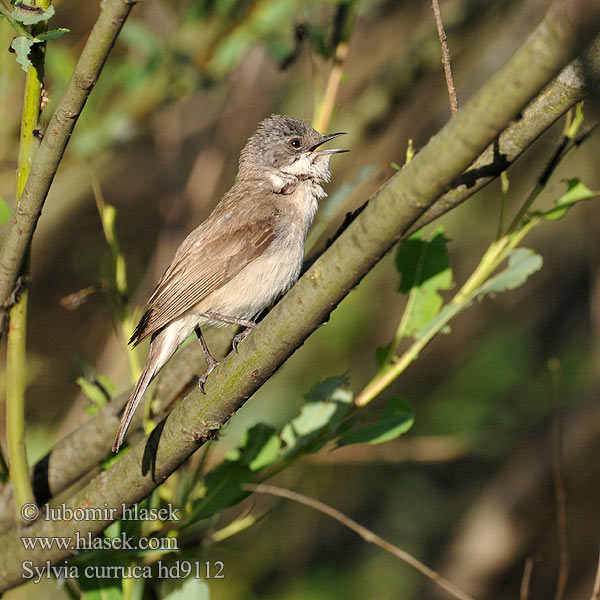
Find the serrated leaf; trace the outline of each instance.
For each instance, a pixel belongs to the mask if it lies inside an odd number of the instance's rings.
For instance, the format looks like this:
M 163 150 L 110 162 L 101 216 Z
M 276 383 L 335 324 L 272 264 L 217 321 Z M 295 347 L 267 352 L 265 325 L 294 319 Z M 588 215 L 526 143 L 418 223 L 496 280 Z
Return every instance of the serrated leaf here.
M 543 217 L 549 220 L 556 220 L 561 218 L 568 210 L 571 206 L 583 200 L 588 200 L 600 195 L 600 191 L 595 191 L 588 188 L 582 181 L 576 178 L 562 180 L 567 184 L 567 191 L 557 199 L 553 208 L 542 213 Z
M 542 257 L 529 248 L 519 248 L 514 250 L 509 254 L 507 267 L 497 275 L 490 279 L 479 288 L 474 294 L 479 298 L 488 294 L 492 294 L 514 289 L 525 283 L 529 276 L 541 269 L 543 262 Z
M 42 42 L 56 39 L 70 32 L 69 28 L 59 28 L 57 29 L 51 30 L 38 34 L 34 39 L 35 42 Z
M 32 64 L 29 58 L 30 51 L 33 44 L 33 41 L 25 37 L 21 36 L 15 38 L 11 43 L 11 48 L 16 52 L 16 61 L 20 64 L 22 69 L 27 73 Z
M 342 446 L 359 443 L 365 443 L 373 445 L 383 443 L 395 439 L 410 429 L 414 422 L 414 410 L 412 406 L 401 398 L 392 397 L 387 406 L 375 423 L 357 428 L 344 433 L 340 438 L 338 442 L 338 446 Z
M 5 224 L 9 221 L 11 216 L 11 212 L 10 208 L 4 199 L 0 195 L 0 226 Z
M 284 456 L 288 458 L 304 449 L 310 447 L 310 451 L 315 451 L 324 445 L 327 440 L 323 439 L 317 442 L 316 438 L 327 432 L 333 432 L 341 423 L 350 408 L 353 398 L 352 393 L 347 389 L 348 381 L 343 377 L 333 377 L 315 386 L 309 393 L 299 415 L 283 427 L 280 437 L 285 444 Z
M 447 239 L 442 230 L 437 230 L 430 241 L 421 240 L 420 233 L 413 236 L 399 246 L 396 257 L 396 265 L 401 277 L 399 291 L 410 294 L 403 318 L 403 335 L 410 335 L 417 331 L 426 323 L 438 313 L 443 303 L 443 299 L 438 292 L 449 289 L 452 284 L 452 274 L 447 249 Z
M 16 5 L 11 15 L 16 21 L 18 21 L 24 25 L 29 25 L 50 19 L 55 14 L 55 10 L 53 6 L 49 6 L 46 10 L 28 10 Z

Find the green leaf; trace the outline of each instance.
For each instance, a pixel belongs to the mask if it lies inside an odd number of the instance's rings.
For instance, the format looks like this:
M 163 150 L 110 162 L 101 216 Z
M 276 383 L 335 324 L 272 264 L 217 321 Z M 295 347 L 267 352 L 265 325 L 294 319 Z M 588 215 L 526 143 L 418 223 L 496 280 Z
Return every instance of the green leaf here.
M 450 265 L 446 246 L 448 241 L 442 229 L 438 229 L 434 233 L 431 241 L 422 241 L 420 231 L 413 235 L 399 246 L 396 257 L 396 265 L 401 277 L 399 292 L 408 293 L 414 287 L 420 286 L 432 280 L 437 281 L 443 286 L 450 286 L 451 280 Z M 446 287 L 438 287 L 438 289 L 449 289 Z
M 281 447 L 281 442 L 274 429 L 262 423 L 258 423 L 246 432 L 242 444 L 240 448 L 232 451 L 227 455 L 226 460 L 241 462 L 249 467 L 253 471 L 257 471 L 276 462 L 279 456 L 279 452 Z
M 488 294 L 492 294 L 514 289 L 525 283 L 529 276 L 541 269 L 543 262 L 542 257 L 530 249 L 524 248 L 519 248 L 514 250 L 509 254 L 507 267 L 497 275 L 490 279 L 479 288 L 474 294 L 479 298 Z
M 11 212 L 10 208 L 4 199 L 0 195 L 0 226 L 5 224 L 9 221 L 11 216 Z
M 567 184 L 567 191 L 557 199 L 553 208 L 540 214 L 548 220 L 556 220 L 561 218 L 568 210 L 573 205 L 583 200 L 588 200 L 600 195 L 600 191 L 590 190 L 582 181 L 576 178 L 562 180 Z
M 390 359 L 390 353 L 392 350 L 392 343 L 382 347 L 378 347 L 376 351 L 376 362 L 378 367 L 383 367 L 386 362 Z
M 343 434 L 338 441 L 338 446 L 342 446 L 359 443 L 378 444 L 392 440 L 407 432 L 412 426 L 414 422 L 414 409 L 410 404 L 400 398 L 392 397 L 389 402 L 386 408 L 375 423 L 353 429 Z
M 316 385 L 309 393 L 299 415 L 283 427 L 280 437 L 285 444 L 284 456 L 288 458 L 304 450 L 316 451 L 326 443 L 326 439 L 319 439 L 323 434 L 334 431 L 341 423 L 350 408 L 353 398 L 352 393 L 347 389 L 348 381 L 346 377 L 334 377 Z
M 37 43 L 38 42 L 42 42 L 56 39 L 70 32 L 70 30 L 66 28 L 57 28 L 59 29 L 50 30 L 39 34 L 35 37 L 33 41 Z
M 86 411 L 92 414 L 107 403 L 108 399 L 104 391 L 99 386 L 82 376 L 81 376 L 76 379 L 76 383 L 77 383 L 86 397 L 92 402 L 92 406 L 86 407 Z
M 194 502 L 192 506 L 193 520 L 205 518 L 238 502 L 247 496 L 248 492 L 241 489 L 241 484 L 251 481 L 255 472 L 272 464 L 279 458 L 281 443 L 273 428 L 263 424 L 257 424 L 250 428 L 246 433 L 241 447 L 229 453 L 223 462 L 212 470 L 205 479 L 206 494 L 203 498 Z
M 430 337 L 438 332 L 447 333 L 449 332 L 449 326 L 448 324 L 452 318 L 472 303 L 471 298 L 459 304 L 450 303 L 445 306 L 432 318 L 414 333 L 415 340 L 419 340 Z
M 235 461 L 225 460 L 208 474 L 205 481 L 206 491 L 204 498 L 193 502 L 191 512 L 193 520 L 206 518 L 223 509 L 235 504 L 245 498 L 249 493 L 241 489 L 241 484 L 252 481 L 253 473 L 248 465 Z
M 183 583 L 180 588 L 175 589 L 163 597 L 163 600 L 209 600 L 210 596 L 209 587 L 201 578 L 191 577 L 183 581 Z
M 450 289 L 452 282 L 452 274 L 447 249 L 447 239 L 442 230 L 437 230 L 430 241 L 421 240 L 419 233 L 414 235 L 399 246 L 396 257 L 396 265 L 401 277 L 399 291 L 410 294 L 403 318 L 403 335 L 409 335 L 418 330 L 439 312 L 444 301 L 438 291 Z
M 16 4 L 15 7 L 11 15 L 15 20 L 20 22 L 24 25 L 29 25 L 50 19 L 55 14 L 55 10 L 53 6 L 49 6 L 46 10 L 41 9 L 37 10 L 27 10 Z
M 32 64 L 29 58 L 30 51 L 33 44 L 33 41 L 25 37 L 21 36 L 13 39 L 10 46 L 15 52 L 17 56 L 16 57 L 17 62 L 21 65 L 22 69 L 27 73 L 29 68 Z
M 117 575 L 118 571 L 117 567 L 125 568 L 125 564 L 117 553 L 113 554 L 105 551 L 88 551 L 77 556 L 70 562 L 78 564 L 78 570 L 82 575 L 76 580 L 81 591 L 80 600 L 121 600 L 123 597 L 121 587 L 121 580 Z M 100 576 L 96 577 L 96 573 L 100 571 L 99 567 L 109 567 L 105 572 L 109 574 L 104 577 Z M 87 570 L 86 566 L 93 566 L 93 569 Z

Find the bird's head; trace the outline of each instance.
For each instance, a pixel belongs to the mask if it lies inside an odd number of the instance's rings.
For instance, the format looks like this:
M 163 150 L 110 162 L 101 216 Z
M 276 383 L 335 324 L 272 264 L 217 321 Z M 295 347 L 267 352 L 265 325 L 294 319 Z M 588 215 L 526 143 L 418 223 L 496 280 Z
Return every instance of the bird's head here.
M 240 177 L 256 179 L 271 175 L 283 177 L 295 177 L 301 180 L 313 180 L 320 184 L 330 179 L 329 159 L 332 154 L 347 152 L 342 149 L 320 149 L 324 143 L 344 133 L 337 133 L 322 135 L 301 119 L 282 115 L 273 115 L 260 123 L 257 130 L 249 139 L 241 154 L 239 170 Z

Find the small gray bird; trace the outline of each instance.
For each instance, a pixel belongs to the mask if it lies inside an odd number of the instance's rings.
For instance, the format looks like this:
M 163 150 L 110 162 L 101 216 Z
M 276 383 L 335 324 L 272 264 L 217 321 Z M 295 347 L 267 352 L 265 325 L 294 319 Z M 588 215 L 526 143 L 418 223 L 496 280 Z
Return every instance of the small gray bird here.
M 148 336 L 152 336 L 146 364 L 127 402 L 112 449 L 118 452 L 137 406 L 149 384 L 185 339 L 194 331 L 201 344 L 208 368 L 198 380 L 202 392 L 208 376 L 219 363 L 210 353 L 199 326 L 233 324 L 244 326 L 245 330 L 233 339 L 234 350 L 255 325 L 254 319 L 279 296 L 287 291 L 299 277 L 303 261 L 306 237 L 320 201 L 326 195 L 321 185 L 330 180 L 329 155 L 346 151 L 339 149 L 318 149 L 326 142 L 342 134 L 322 135 L 300 119 L 281 115 L 273 115 L 260 123 L 241 153 L 236 183 L 224 196 L 206 220 L 190 233 L 178 249 L 172 262 L 160 280 L 130 341 L 135 346 Z

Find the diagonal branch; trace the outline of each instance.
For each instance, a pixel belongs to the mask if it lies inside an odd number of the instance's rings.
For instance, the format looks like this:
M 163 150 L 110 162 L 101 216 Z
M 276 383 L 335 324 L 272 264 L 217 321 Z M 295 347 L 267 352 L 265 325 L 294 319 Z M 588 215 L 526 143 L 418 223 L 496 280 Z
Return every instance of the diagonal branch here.
M 404 230 L 404 235 L 416 230 L 457 206 L 493 180 L 522 154 L 538 137 L 570 108 L 587 95 L 581 65 L 576 60 L 563 70 L 559 75 L 523 112 L 522 117 L 503 131 L 494 144 L 487 149 L 455 183 L 453 189 L 442 196 L 412 225 Z M 37 500 L 43 503 L 76 481 L 105 459 L 119 421 L 119 414 L 128 398 L 125 394 L 104 407 L 100 412 L 71 434 L 59 442 L 48 455 L 35 465 L 33 471 L 33 482 Z M 159 376 L 159 383 L 154 395 L 163 407 L 170 407 L 188 384 L 193 384 L 194 373 L 202 361 L 201 349 L 195 343 L 183 349 L 170 360 Z M 0 499 L 0 523 L 4 523 L 13 513 L 12 485 L 10 483 L 2 487 Z M 207 332 L 210 348 L 218 347 L 217 354 L 225 353 L 228 342 L 223 336 L 224 330 L 214 329 Z M 134 419 L 130 433 L 141 427 L 141 419 Z M 592 57 L 598 62 L 600 57 Z
M 10 304 L 10 298 L 49 190 L 75 125 L 93 88 L 97 81 L 105 62 L 124 23 L 133 5 L 138 0 L 106 0 L 87 41 L 71 78 L 49 123 L 43 139 L 36 153 L 32 168 L 23 192 L 17 202 L 11 224 L 0 250 L 0 311 L 3 322 Z
M 444 194 L 423 213 L 406 233 L 412 233 L 453 209 L 494 180 L 521 156 L 524 151 L 546 130 L 571 108 L 586 97 L 587 92 L 583 66 L 579 60 L 575 60 L 563 69 L 553 82 L 544 89 L 541 94 L 526 107 L 519 118 L 503 131 L 498 137 L 477 159 L 470 167 L 453 182 L 452 189 Z M 596 68 L 600 63 L 600 54 L 591 54 L 585 58 Z
M 416 157 L 373 195 L 367 206 L 241 345 L 238 354 L 231 353 L 211 375 L 205 396 L 197 389 L 189 394 L 151 434 L 69 499 L 69 507 L 115 507 L 118 515 L 122 504 L 129 505 L 146 496 L 219 429 L 328 316 L 333 309 L 392 246 L 402 234 L 452 183 L 523 108 L 577 52 L 590 37 L 600 22 L 600 6 L 590 0 L 562 0 L 554 2 L 543 21 L 516 53 L 481 90 L 422 150 Z M 0 591 L 21 582 L 21 564 L 26 560 L 38 565 L 65 558 L 69 552 L 58 547 L 25 551 L 20 536 L 72 536 L 75 529 L 84 535 L 101 531 L 110 521 L 52 521 L 41 518 L 26 529 L 13 528 L 0 537 Z
M 403 236 L 408 235 L 453 209 L 495 179 L 509 166 L 546 130 L 571 108 L 586 97 L 587 91 L 582 67 L 579 61 L 572 61 L 523 112 L 520 118 L 504 130 L 500 135 L 453 184 L 452 189 L 436 200 L 415 222 L 403 231 Z M 36 499 L 42 504 L 79 479 L 105 459 L 127 397 L 123 395 L 104 408 L 81 427 L 57 444 L 52 451 L 33 467 L 33 482 Z M 159 385 L 154 394 L 162 407 L 170 407 L 188 384 L 193 384 L 194 373 L 202 361 L 200 350 L 195 344 L 185 348 L 171 359 L 159 376 Z M 9 483 L 0 488 L 0 524 L 4 524 L 13 514 L 13 486 Z M 217 338 L 209 341 L 209 346 L 223 348 L 217 354 L 225 353 L 229 340 L 224 340 L 223 329 L 207 331 L 207 336 Z M 133 434 L 141 425 L 141 420 L 134 418 L 129 434 Z M 592 55 L 585 57 L 594 65 L 600 64 L 600 56 Z

